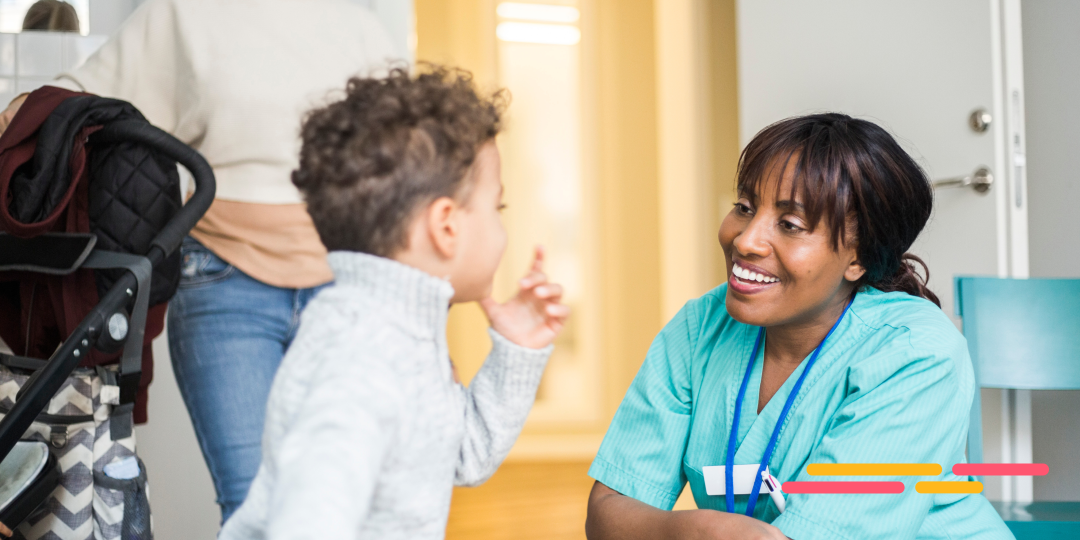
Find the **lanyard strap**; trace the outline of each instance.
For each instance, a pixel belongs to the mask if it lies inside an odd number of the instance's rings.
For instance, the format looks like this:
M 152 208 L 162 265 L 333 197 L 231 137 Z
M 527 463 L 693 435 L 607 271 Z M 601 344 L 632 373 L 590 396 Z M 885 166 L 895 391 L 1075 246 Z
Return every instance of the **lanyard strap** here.
M 846 314 L 852 302 L 849 301 L 841 315 L 809 358 L 803 372 L 797 380 L 788 397 L 773 431 L 761 463 L 755 477 L 747 508 L 746 515 L 752 517 L 760 491 L 762 480 L 761 474 L 765 470 L 778 443 L 779 434 L 806 377 L 831 334 L 835 331 Z M 746 390 L 759 351 L 765 337 L 765 327 L 759 329 L 759 331 L 738 395 L 733 416 L 733 422 L 729 437 L 726 459 L 725 476 L 725 499 L 727 512 L 731 513 L 735 509 L 733 471 L 740 416 Z

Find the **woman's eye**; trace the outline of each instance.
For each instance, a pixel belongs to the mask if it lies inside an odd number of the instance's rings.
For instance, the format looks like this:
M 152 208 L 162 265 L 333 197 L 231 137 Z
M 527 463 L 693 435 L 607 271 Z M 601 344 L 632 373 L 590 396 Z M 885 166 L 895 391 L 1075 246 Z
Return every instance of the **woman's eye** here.
M 788 220 L 782 220 L 780 223 L 782 228 L 790 232 L 795 232 L 802 231 L 803 228 Z
M 737 213 L 741 215 L 748 215 L 752 213 L 752 209 L 747 205 L 741 202 L 736 202 L 734 205 Z
M 505 210 L 507 207 L 508 206 L 504 203 L 500 203 L 497 207 L 497 211 L 501 212 Z

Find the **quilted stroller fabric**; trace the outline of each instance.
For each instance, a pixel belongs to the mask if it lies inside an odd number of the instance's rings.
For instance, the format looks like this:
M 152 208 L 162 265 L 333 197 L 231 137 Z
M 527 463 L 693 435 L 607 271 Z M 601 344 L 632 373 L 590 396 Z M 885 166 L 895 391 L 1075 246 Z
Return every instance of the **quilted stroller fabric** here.
M 134 143 L 119 143 L 98 148 L 91 148 L 89 165 L 90 177 L 88 192 L 90 231 L 98 236 L 96 248 L 127 253 L 146 253 L 154 237 L 180 208 L 179 179 L 175 162 Z M 162 304 L 175 294 L 179 282 L 180 252 L 168 256 L 164 264 L 156 267 L 152 277 L 150 299 L 151 306 Z M 109 289 L 121 270 L 105 271 L 98 270 L 96 274 L 99 296 Z
M 45 232 L 92 232 L 98 237 L 97 249 L 145 254 L 154 235 L 175 215 L 182 204 L 175 162 L 140 145 L 122 142 L 94 147 L 87 144 L 91 134 L 110 122 L 144 118 L 133 106 L 125 102 L 46 86 L 31 94 L 0 139 L 0 230 L 21 237 L 32 237 Z M 69 335 L 121 272 L 79 270 L 67 276 L 47 276 L 13 272 L 0 273 L 0 337 L 17 353 L 40 358 L 48 357 L 65 336 Z M 135 422 L 145 422 L 146 389 L 152 377 L 151 341 L 163 330 L 166 300 L 174 294 L 179 280 L 179 253 L 174 253 L 154 269 L 144 344 L 142 378 L 135 407 Z M 117 356 L 94 350 L 81 365 L 92 366 L 116 362 Z

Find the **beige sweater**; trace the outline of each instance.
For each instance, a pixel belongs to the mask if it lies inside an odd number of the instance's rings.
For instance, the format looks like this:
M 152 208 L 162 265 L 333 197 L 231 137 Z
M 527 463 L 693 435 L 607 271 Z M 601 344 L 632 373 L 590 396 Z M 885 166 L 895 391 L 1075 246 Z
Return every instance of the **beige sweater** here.
M 116 34 L 77 70 L 60 75 L 54 85 L 130 101 L 153 123 L 201 152 L 215 170 L 218 199 L 191 234 L 228 262 L 255 279 L 281 288 L 307 288 L 332 280 L 325 252 L 290 177 L 298 162 L 300 123 L 304 113 L 344 87 L 348 77 L 381 70 L 396 54 L 377 17 L 351 0 L 149 0 L 135 11 Z
M 218 199 L 271 204 L 300 203 L 302 198 L 289 179 L 298 162 L 300 122 L 304 112 L 325 101 L 333 90 L 342 91 L 349 76 L 377 72 L 397 55 L 375 15 L 350 0 L 149 0 L 137 9 L 112 38 L 80 68 L 60 76 L 57 85 L 130 101 L 153 123 L 201 152 L 215 170 Z

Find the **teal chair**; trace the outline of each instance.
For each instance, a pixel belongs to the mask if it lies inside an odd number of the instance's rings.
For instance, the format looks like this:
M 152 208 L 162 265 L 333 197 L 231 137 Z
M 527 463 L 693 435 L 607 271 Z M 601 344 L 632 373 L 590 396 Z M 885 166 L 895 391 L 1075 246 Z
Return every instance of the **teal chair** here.
M 955 283 L 956 309 L 963 322 L 963 333 L 967 339 L 979 387 L 1042 390 L 1080 390 L 1080 279 L 1010 279 L 971 277 L 957 277 Z M 1018 539 L 1037 538 L 1080 539 L 1080 502 L 1037 502 L 1026 504 L 993 504 Z M 976 392 L 972 409 L 968 440 L 968 458 L 971 463 L 983 462 L 980 395 Z

